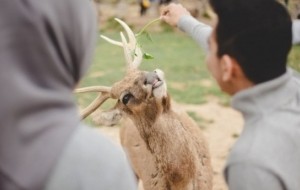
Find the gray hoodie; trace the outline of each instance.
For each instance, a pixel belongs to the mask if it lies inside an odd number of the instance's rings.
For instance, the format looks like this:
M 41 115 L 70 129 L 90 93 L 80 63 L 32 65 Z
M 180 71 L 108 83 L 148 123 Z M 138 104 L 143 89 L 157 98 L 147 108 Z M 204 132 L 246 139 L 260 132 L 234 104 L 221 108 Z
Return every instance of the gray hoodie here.
M 242 134 L 232 149 L 228 159 L 224 174 L 230 190 L 284 190 L 282 189 L 296 190 L 300 190 L 300 92 L 300 83 L 299 74 L 294 71 L 294 74 L 289 68 L 288 72 L 277 78 L 255 86 L 237 93 L 233 97 L 232 106 L 243 114 L 245 125 Z M 201 46 L 208 52 L 207 40 L 212 30 L 211 27 L 200 22 L 190 16 L 184 16 L 179 19 L 178 27 L 189 34 Z M 298 43 L 300 29 L 298 21 L 293 23 L 293 42 Z
M 54 181 L 56 171 L 69 150 L 80 146 L 78 139 L 89 139 L 89 133 L 92 139 L 98 138 L 91 131 L 82 130 L 73 94 L 73 89 L 88 68 L 95 43 L 96 35 L 96 21 L 91 1 L 87 0 L 2 0 L 0 6 L 0 106 L 0 190 L 13 190 L 17 189 L 28 190 L 39 190 L 44 189 L 46 183 L 58 184 Z M 92 170 L 98 170 L 106 173 L 111 172 L 109 176 L 120 171 L 129 174 L 124 180 L 128 181 L 130 187 L 135 185 L 131 170 L 122 156 L 121 150 L 104 139 L 92 146 L 95 149 L 89 149 L 89 145 L 83 144 L 80 151 L 71 155 L 76 158 L 84 153 L 94 151 L 101 152 L 93 159 L 106 160 L 101 163 L 115 163 L 122 167 L 109 171 L 111 164 L 99 165 L 99 161 L 88 163 L 95 167 L 89 170 L 75 170 L 83 176 L 93 175 Z M 86 180 L 78 180 L 78 188 L 85 189 L 100 189 L 100 185 L 89 186 L 90 182 Z M 111 149 L 112 153 L 105 156 L 107 149 Z M 118 184 L 110 189 L 120 189 Z M 82 168 L 88 168 L 83 163 Z M 102 136 L 97 136 L 102 140 Z M 80 178 L 72 178 L 76 180 Z

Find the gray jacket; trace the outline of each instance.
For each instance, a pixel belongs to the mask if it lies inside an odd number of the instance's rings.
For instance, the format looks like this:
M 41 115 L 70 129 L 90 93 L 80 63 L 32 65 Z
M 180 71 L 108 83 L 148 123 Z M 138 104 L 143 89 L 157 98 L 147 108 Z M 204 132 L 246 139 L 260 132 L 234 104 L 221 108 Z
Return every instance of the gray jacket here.
M 294 76 L 290 70 L 284 75 L 278 78 L 242 91 L 238 93 L 233 97 L 232 106 L 243 114 L 245 122 L 244 129 L 240 137 L 232 149 L 228 159 L 224 174 L 230 190 L 284 190 L 282 189 L 296 190 L 300 190 L 300 92 L 300 80 Z M 207 40 L 212 30 L 210 26 L 204 24 L 189 16 L 184 16 L 179 20 L 178 27 L 190 35 L 203 48 L 208 52 Z M 293 33 L 294 43 L 296 43 L 300 33 L 300 27 L 293 22 Z
M 88 190 L 99 189 L 108 190 L 135 189 L 136 183 L 131 169 L 121 149 L 102 136 L 82 126 L 74 96 L 73 90 L 89 67 L 96 42 L 97 31 L 96 18 L 92 2 L 88 0 L 5 0 L 0 2 L 0 134 L 0 190 L 43 190 L 47 185 L 47 190 Z
M 255 86 L 237 93 L 233 98 L 232 102 L 232 106 L 243 114 L 245 125 L 242 134 L 232 149 L 228 161 L 225 172 L 226 181 L 231 189 L 264 189 L 281 190 L 283 189 L 296 190 L 300 189 L 300 95 L 300 80 L 294 77 L 290 70 L 287 73 L 276 79 Z

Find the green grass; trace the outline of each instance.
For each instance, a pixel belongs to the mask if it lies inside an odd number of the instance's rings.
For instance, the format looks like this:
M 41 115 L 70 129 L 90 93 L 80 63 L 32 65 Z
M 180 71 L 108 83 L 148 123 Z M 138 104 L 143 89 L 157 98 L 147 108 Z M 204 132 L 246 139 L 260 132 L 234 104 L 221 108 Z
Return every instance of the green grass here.
M 155 33 L 151 34 L 153 41 L 146 41 L 142 42 L 144 51 L 154 56 L 154 60 L 145 60 L 139 69 L 146 70 L 153 70 L 160 67 L 165 73 L 169 92 L 171 95 L 177 102 L 189 104 L 201 104 L 206 102 L 213 98 L 218 98 L 221 104 L 228 105 L 229 97 L 220 91 L 216 83 L 209 74 L 205 64 L 205 55 L 201 48 L 197 46 L 193 40 L 185 34 L 177 32 L 164 32 L 160 33 Z M 125 73 L 125 60 L 122 48 L 110 44 L 99 38 L 97 47 L 94 53 L 94 58 L 93 63 L 88 73 L 79 86 L 102 85 L 110 86 L 115 82 L 121 80 Z M 300 71 L 300 47 L 298 46 L 293 48 L 289 56 L 288 64 L 297 70 Z M 92 101 L 95 95 L 78 95 L 78 101 L 80 105 L 85 106 Z M 103 33 L 103 34 L 119 41 L 120 37 L 118 32 Z M 109 107 L 113 103 L 109 103 L 103 107 Z
M 289 55 L 288 62 L 291 67 L 300 72 L 300 46 L 294 46 Z

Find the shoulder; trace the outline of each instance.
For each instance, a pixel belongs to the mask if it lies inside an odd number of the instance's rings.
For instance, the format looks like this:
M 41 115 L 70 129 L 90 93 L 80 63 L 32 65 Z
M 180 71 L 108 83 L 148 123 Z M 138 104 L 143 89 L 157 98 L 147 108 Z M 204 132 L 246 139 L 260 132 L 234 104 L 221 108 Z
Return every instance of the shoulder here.
M 282 181 L 287 184 L 293 184 L 295 180 L 300 177 L 300 173 L 298 169 L 300 165 L 299 161 L 300 157 L 300 141 L 299 137 L 300 133 L 299 129 L 296 125 L 292 126 L 288 124 L 284 125 L 280 122 L 270 120 L 261 120 L 261 121 L 252 126 L 246 126 L 243 132 L 232 149 L 226 166 L 227 170 L 231 170 L 231 168 L 235 168 L 233 171 L 245 172 L 246 170 L 242 167 L 248 168 L 247 175 L 252 168 L 259 171 L 277 176 Z M 275 120 L 276 117 L 271 117 Z M 299 185 L 298 181 L 296 184 Z
M 232 166 L 226 168 L 225 173 L 225 178 L 230 190 L 239 190 L 241 189 L 246 190 L 250 190 L 254 189 L 259 190 L 267 189 L 278 190 L 286 189 L 284 183 L 282 183 L 282 179 L 270 170 L 262 166 L 251 163 L 246 163 L 240 162 L 242 163 L 238 163 L 231 165 Z
M 90 167 L 92 168 L 98 165 L 99 166 L 103 167 L 103 171 L 105 171 L 104 167 L 110 170 L 109 171 L 113 172 L 113 170 L 119 170 L 119 166 L 123 164 L 127 164 L 127 159 L 125 153 L 121 147 L 100 133 L 93 129 L 89 127 L 85 126 L 80 126 L 80 127 L 73 136 L 73 137 L 68 146 L 65 150 L 65 154 L 72 155 L 72 160 L 85 165 L 85 167 Z
M 83 189 L 130 189 L 136 189 L 136 183 L 133 172 L 127 160 L 124 152 L 121 147 L 115 144 L 107 138 L 90 128 L 85 126 L 80 126 L 78 130 L 74 134 L 61 156 L 56 167 L 53 172 L 52 176 L 50 177 L 47 190 L 58 189 L 72 190 Z
M 245 162 L 254 163 L 260 165 L 270 166 L 280 164 L 287 157 L 284 155 L 292 155 L 296 156 L 295 152 L 300 146 L 300 141 L 295 134 L 299 134 L 299 130 L 293 130 L 291 126 L 284 125 L 282 122 L 277 122 L 270 119 L 262 119 L 251 126 L 247 124 L 244 128 L 243 132 L 234 145 L 229 155 L 228 164 L 232 164 L 241 162 Z M 282 154 L 278 154 L 280 150 Z

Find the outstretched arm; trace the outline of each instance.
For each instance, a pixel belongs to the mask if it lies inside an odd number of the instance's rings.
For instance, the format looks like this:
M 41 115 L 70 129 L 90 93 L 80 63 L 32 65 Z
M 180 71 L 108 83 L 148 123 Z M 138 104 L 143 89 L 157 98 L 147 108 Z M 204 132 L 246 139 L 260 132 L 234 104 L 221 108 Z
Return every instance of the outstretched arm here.
M 172 26 L 176 26 L 189 35 L 195 40 L 197 44 L 203 48 L 207 53 L 208 50 L 208 38 L 212 32 L 212 28 L 206 24 L 202 23 L 191 16 L 191 14 L 180 4 L 176 4 L 172 3 L 164 8 L 162 12 L 161 18 L 167 23 Z
M 206 51 L 204 52 L 208 52 L 208 39 L 212 31 L 212 28 L 209 26 L 205 24 L 200 22 L 191 16 L 183 16 L 179 19 L 178 26 L 181 30 L 185 32 L 193 38 L 199 46 L 200 46 Z

